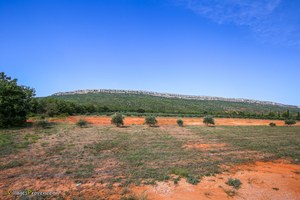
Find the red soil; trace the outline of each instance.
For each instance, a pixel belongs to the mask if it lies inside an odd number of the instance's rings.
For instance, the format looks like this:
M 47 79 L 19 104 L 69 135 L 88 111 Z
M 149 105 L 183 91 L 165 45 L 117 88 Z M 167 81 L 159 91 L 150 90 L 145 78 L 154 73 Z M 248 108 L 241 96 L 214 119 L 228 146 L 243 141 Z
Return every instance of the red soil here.
M 222 200 L 226 199 L 241 200 L 299 200 L 300 194 L 300 165 L 290 164 L 287 161 L 279 160 L 272 162 L 256 162 L 253 164 L 245 164 L 231 167 L 227 167 L 228 171 L 215 176 L 203 177 L 198 185 L 192 185 L 188 183 L 183 179 L 176 185 L 172 182 L 160 182 L 153 186 L 149 185 L 143 186 L 130 186 L 128 195 L 133 194 L 138 197 L 146 196 L 150 200 L 190 200 L 207 199 Z M 123 188 L 121 188 L 116 185 L 111 189 L 92 178 L 87 180 L 81 184 L 75 183 L 75 181 L 67 178 L 62 179 L 58 176 L 55 178 L 43 178 L 22 176 L 15 180 L 7 181 L 0 181 L 0 188 L 7 188 L 0 191 L 1 199 L 13 199 L 14 195 L 7 194 L 12 190 L 30 189 L 34 191 L 52 192 L 56 192 L 68 199 L 72 199 L 72 197 L 79 196 L 85 199 L 106 199 L 115 200 L 120 199 Z M 242 183 L 241 187 L 237 190 L 226 184 L 228 178 L 238 178 Z M 15 174 L 21 167 L 15 168 L 6 170 L 6 173 Z M 229 197 L 227 191 L 235 191 L 235 196 Z
M 183 200 L 188 199 L 192 200 L 197 199 L 208 199 L 221 200 L 230 198 L 226 192 L 235 191 L 235 193 L 232 197 L 232 199 L 262 200 L 300 200 L 300 173 L 299 175 L 300 165 L 287 164 L 287 163 L 281 161 L 279 162 L 256 162 L 255 164 L 235 166 L 229 172 L 210 177 L 204 177 L 199 184 L 195 186 L 188 183 L 184 180 L 181 180 L 178 185 L 168 182 L 162 182 L 157 184 L 157 186 L 146 186 L 134 187 L 133 190 L 137 195 L 142 194 L 147 195 L 150 200 Z M 238 178 L 242 183 L 241 187 L 237 190 L 226 184 L 228 178 Z
M 225 147 L 228 145 L 224 143 L 210 143 L 212 144 L 204 143 L 189 143 L 185 145 L 182 147 L 187 148 L 194 148 L 203 150 L 207 150 L 218 149 L 224 147 Z
M 268 126 L 270 122 L 274 122 L 278 126 L 284 126 L 284 121 L 280 120 L 273 120 L 253 119 L 249 119 L 229 118 L 215 118 L 216 126 Z M 55 119 L 57 118 L 50 119 L 50 121 L 55 122 L 64 122 L 75 123 L 80 119 L 84 119 L 88 121 L 89 123 L 97 125 L 110 125 L 111 123 L 111 117 L 107 116 L 72 116 L 62 119 Z M 177 119 L 179 118 L 171 117 L 157 117 L 158 123 L 158 125 L 176 125 L 177 123 Z M 144 123 L 144 117 L 126 117 L 125 120 L 125 125 L 143 125 Z M 184 124 L 187 125 L 197 125 L 204 126 L 203 122 L 202 124 L 203 119 L 201 118 L 183 118 Z M 296 126 L 300 126 L 300 122 L 297 122 Z

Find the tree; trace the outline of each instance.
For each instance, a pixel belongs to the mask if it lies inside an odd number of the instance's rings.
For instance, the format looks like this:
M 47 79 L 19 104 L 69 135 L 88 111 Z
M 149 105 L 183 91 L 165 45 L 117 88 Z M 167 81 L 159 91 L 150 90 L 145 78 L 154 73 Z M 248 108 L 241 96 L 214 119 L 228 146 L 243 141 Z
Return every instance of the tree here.
M 178 126 L 183 127 L 184 122 L 183 121 L 182 119 L 178 119 L 177 122 Z
M 282 114 L 282 117 L 286 118 L 290 118 L 290 112 L 288 108 L 287 111 Z
M 45 109 L 46 109 L 46 114 L 50 117 L 52 117 L 59 114 L 59 111 L 57 103 L 54 101 L 50 102 L 47 102 Z
M 118 127 L 123 126 L 124 124 L 124 117 L 123 115 L 119 113 L 116 113 L 112 116 L 111 123 L 117 126 Z
M 269 112 L 268 116 L 273 118 L 277 116 L 276 115 L 274 112 Z
M 207 125 L 207 126 L 212 125 L 214 125 L 215 124 L 214 119 L 212 116 L 208 115 L 209 116 L 205 116 L 203 119 L 203 123 Z
M 145 119 L 145 124 L 150 125 L 148 126 L 153 126 L 157 124 L 157 121 L 155 116 L 147 116 Z
M 11 77 L 6 76 L 4 72 L 1 72 L 0 75 L 0 127 L 7 127 L 18 126 L 23 125 L 26 121 L 26 116 L 30 111 L 32 98 L 35 94 L 35 90 L 28 87 L 22 86 L 17 84 L 17 79 L 11 79 Z
M 292 119 L 286 119 L 285 122 L 286 125 L 290 126 L 296 124 L 296 121 Z

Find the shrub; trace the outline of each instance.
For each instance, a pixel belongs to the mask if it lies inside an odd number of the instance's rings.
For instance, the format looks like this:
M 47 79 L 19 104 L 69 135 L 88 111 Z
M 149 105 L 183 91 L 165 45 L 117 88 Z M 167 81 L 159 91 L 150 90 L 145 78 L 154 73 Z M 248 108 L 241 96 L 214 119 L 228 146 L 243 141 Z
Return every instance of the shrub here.
M 203 123 L 207 125 L 207 126 L 210 125 L 214 125 L 215 124 L 214 119 L 212 116 L 208 115 L 209 116 L 205 116 L 203 120 Z
M 148 126 L 153 126 L 157 124 L 157 121 L 155 116 L 147 116 L 145 119 L 145 124 L 150 125 Z
M 292 119 L 286 119 L 285 122 L 285 124 L 289 126 L 292 125 L 296 124 L 296 121 Z
M 270 123 L 269 124 L 270 127 L 275 127 L 276 125 L 277 124 L 272 122 Z
M 77 121 L 76 125 L 82 128 L 85 127 L 87 127 L 88 123 L 86 120 L 82 119 L 78 120 L 80 121 Z
M 111 123 L 117 126 L 118 127 L 123 126 L 124 124 L 124 117 L 123 115 L 119 113 L 116 113 L 112 116 Z
M 236 189 L 239 189 L 242 183 L 241 182 L 239 179 L 235 179 L 229 178 L 227 182 L 226 183 L 227 185 L 232 186 Z
M 184 122 L 183 121 L 182 119 L 178 119 L 177 122 L 178 126 L 183 127 Z
M 187 182 L 193 185 L 197 185 L 200 181 L 199 182 L 199 178 L 189 175 L 187 177 Z
M 37 120 L 39 121 L 35 121 L 33 125 L 35 126 L 33 127 L 41 128 L 45 129 L 50 127 L 50 123 L 46 120 Z

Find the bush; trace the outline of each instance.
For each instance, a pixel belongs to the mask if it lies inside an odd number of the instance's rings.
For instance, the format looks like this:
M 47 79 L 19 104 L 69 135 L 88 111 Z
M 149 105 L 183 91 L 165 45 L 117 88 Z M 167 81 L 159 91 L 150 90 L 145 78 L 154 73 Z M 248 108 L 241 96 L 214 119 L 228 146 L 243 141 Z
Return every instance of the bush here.
M 45 129 L 50 127 L 50 123 L 46 120 L 37 120 L 39 121 L 35 121 L 33 125 L 35 126 L 33 127 L 41 128 Z
M 212 116 L 205 116 L 203 120 L 203 123 L 207 125 L 207 126 L 212 125 L 214 125 L 215 124 L 214 119 Z
M 82 119 L 81 119 L 75 124 L 78 126 L 82 128 L 85 127 L 87 127 L 88 123 L 86 120 Z
M 236 189 L 239 189 L 242 183 L 241 182 L 239 179 L 235 179 L 229 178 L 227 182 L 226 183 L 227 185 L 232 186 Z
M 285 124 L 289 126 L 292 125 L 296 124 L 296 121 L 292 119 L 286 119 L 285 122 Z
M 270 127 L 275 127 L 276 125 L 277 124 L 272 122 L 270 123 L 269 124 Z
M 145 124 L 150 125 L 148 126 L 153 126 L 157 124 L 157 121 L 155 116 L 147 116 L 145 119 Z
M 182 119 L 178 119 L 177 122 L 178 126 L 183 127 L 184 122 L 183 121 Z
M 187 182 L 193 185 L 197 185 L 200 181 L 199 182 L 199 178 L 189 175 L 187 177 Z
M 112 116 L 111 123 L 117 126 L 118 127 L 123 126 L 124 124 L 124 117 L 123 115 L 119 113 L 116 113 Z

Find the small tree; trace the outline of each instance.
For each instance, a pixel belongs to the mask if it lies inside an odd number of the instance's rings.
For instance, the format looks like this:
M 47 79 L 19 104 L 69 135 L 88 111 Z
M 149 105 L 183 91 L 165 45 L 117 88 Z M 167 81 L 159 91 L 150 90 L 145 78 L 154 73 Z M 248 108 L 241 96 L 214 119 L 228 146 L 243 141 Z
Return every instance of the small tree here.
M 116 113 L 112 116 L 111 123 L 117 126 L 118 127 L 123 126 L 124 124 L 124 117 L 123 115 L 119 113 Z
M 209 115 L 210 116 L 205 116 L 203 120 L 203 123 L 207 125 L 207 126 L 211 125 L 215 125 L 214 118 L 213 117 Z
M 270 127 L 275 127 L 276 125 L 276 123 L 272 122 L 270 123 L 269 124 Z
M 155 116 L 147 116 L 145 119 L 145 124 L 150 125 L 148 126 L 153 126 L 157 124 L 157 121 Z
M 75 124 L 78 126 L 82 128 L 85 127 L 87 127 L 88 123 L 86 120 L 82 119 L 81 119 Z
M 183 127 L 184 122 L 183 121 L 182 119 L 178 119 L 177 122 L 178 126 Z
M 296 124 L 296 121 L 292 119 L 286 119 L 285 122 L 286 125 L 290 126 Z

